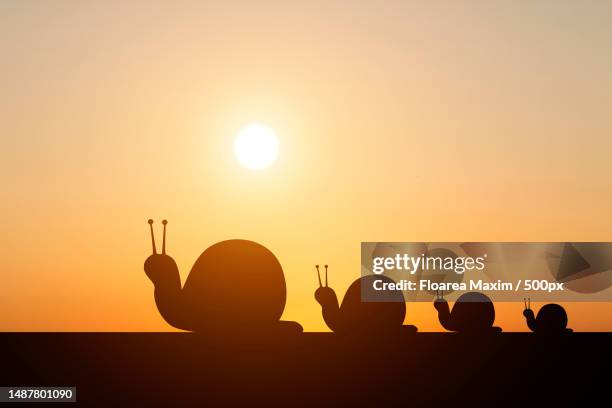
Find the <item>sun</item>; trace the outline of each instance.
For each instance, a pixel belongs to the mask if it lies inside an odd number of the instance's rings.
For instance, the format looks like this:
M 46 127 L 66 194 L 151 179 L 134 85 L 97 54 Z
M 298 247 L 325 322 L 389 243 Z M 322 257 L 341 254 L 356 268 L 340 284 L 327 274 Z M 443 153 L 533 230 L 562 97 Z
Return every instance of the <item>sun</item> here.
M 273 129 L 267 126 L 260 124 L 250 124 L 240 130 L 234 142 L 234 152 L 239 162 L 247 168 L 255 170 L 260 170 L 266 168 L 274 162 L 278 155 L 279 148 L 277 135 Z

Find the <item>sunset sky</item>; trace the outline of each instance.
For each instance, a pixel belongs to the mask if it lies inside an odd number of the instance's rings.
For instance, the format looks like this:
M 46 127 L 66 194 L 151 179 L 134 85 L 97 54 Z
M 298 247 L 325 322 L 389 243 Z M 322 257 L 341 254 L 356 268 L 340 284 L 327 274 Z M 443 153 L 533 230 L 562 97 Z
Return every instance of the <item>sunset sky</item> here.
M 0 331 L 172 331 L 159 314 L 153 301 L 153 287 L 143 271 L 143 262 L 151 252 L 147 218 L 168 219 L 168 252 L 178 263 L 183 281 L 200 253 L 215 242 L 238 237 L 257 241 L 275 253 L 284 268 L 288 291 L 284 318 L 300 322 L 307 331 L 327 330 L 313 295 L 317 285 L 314 263 L 330 264 L 330 284 L 341 297 L 360 272 L 360 241 L 612 241 L 612 1 L 546 1 L 528 2 L 492 1 L 326 1 L 158 2 L 9 0 L 0 2 L 0 158 L 3 280 L 0 286 Z M 233 141 L 240 128 L 254 122 L 268 124 L 279 136 L 279 157 L 270 168 L 255 172 L 240 165 L 233 155 Z M 611 303 L 565 305 L 574 330 L 612 331 Z M 423 331 L 441 330 L 432 304 L 408 304 L 407 321 Z M 521 303 L 498 303 L 496 324 L 508 331 L 526 330 Z

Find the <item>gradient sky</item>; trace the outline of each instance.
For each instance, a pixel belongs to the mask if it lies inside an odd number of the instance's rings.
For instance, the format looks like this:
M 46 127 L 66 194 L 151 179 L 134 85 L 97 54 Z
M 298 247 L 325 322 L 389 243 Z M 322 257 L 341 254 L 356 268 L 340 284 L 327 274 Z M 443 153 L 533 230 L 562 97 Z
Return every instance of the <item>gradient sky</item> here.
M 200 252 L 217 241 L 233 238 L 255 239 L 273 251 L 283 265 L 289 291 L 284 317 L 301 322 L 307 331 L 326 329 L 313 294 L 316 287 L 315 263 L 330 263 L 330 283 L 341 296 L 360 271 L 360 241 L 612 241 L 612 160 L 612 1 L 413 1 L 206 2 L 36 1 L 0 1 L 0 157 L 3 279 L 0 289 L 0 330 L 170 330 L 155 308 L 151 284 L 143 272 L 143 261 L 150 253 L 147 218 L 169 219 L 168 251 L 178 262 L 183 281 Z M 244 124 L 265 122 L 280 134 L 280 156 L 275 165 L 259 173 L 238 165 L 231 150 L 234 136 Z M 611 304 L 566 304 L 573 329 L 612 331 Z M 525 330 L 521 303 L 498 304 L 497 324 L 508 330 Z M 432 305 L 408 305 L 408 321 L 423 330 L 440 330 Z

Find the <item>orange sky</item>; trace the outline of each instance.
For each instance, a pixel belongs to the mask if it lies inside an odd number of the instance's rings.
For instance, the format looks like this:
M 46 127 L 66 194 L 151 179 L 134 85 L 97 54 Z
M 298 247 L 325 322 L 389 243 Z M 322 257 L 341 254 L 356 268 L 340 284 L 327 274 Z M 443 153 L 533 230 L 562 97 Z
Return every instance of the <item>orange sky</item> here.
M 612 4 L 605 2 L 542 1 L 533 4 L 504 2 L 302 2 L 179 2 L 43 2 L 14 0 L 0 3 L 0 121 L 3 234 L 0 239 L 5 278 L 0 286 L 0 330 L 169 330 L 154 306 L 151 285 L 141 267 L 150 250 L 146 219 L 169 219 L 168 251 L 177 261 L 184 280 L 197 256 L 209 245 L 228 238 L 248 238 L 264 244 L 276 254 L 284 268 L 289 292 L 284 318 L 300 321 L 307 330 L 324 330 L 319 306 L 312 297 L 316 286 L 315 263 L 330 263 L 330 282 L 340 296 L 360 272 L 360 241 L 612 241 L 610 162 L 612 122 Z M 264 122 L 278 131 L 281 152 L 275 165 L 256 173 L 240 166 L 232 155 L 232 142 L 237 131 L 248 122 Z M 571 327 L 580 330 L 612 330 L 609 304 L 567 304 Z M 498 304 L 497 324 L 508 330 L 525 330 L 521 304 Z M 440 330 L 431 304 L 408 305 L 408 320 L 423 330 Z

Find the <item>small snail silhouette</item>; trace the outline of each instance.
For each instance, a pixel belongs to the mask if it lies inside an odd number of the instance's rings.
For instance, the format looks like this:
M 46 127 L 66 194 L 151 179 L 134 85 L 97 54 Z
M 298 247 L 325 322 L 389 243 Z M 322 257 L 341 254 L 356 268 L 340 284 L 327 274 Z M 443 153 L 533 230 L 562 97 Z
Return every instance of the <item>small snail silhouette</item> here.
M 527 324 L 530 330 L 535 333 L 553 334 L 572 333 L 573 329 L 567 328 L 568 319 L 567 314 L 564 308 L 557 304 L 546 304 L 540 309 L 536 317 L 530 306 L 530 298 L 524 299 L 525 309 L 523 313 L 526 319 Z
M 316 300 L 322 307 L 322 315 L 327 326 L 335 333 L 391 333 L 400 331 L 413 333 L 417 331 L 417 327 L 410 325 L 403 325 L 406 313 L 406 304 L 401 290 L 394 291 L 386 290 L 384 301 L 363 302 L 362 297 L 371 299 L 381 294 L 374 293 L 373 284 L 375 280 L 381 280 L 388 283 L 394 283 L 390 278 L 380 275 L 370 275 L 361 277 L 352 283 L 345 294 L 341 305 L 339 305 L 335 291 L 328 286 L 328 265 L 324 265 L 325 269 L 325 286 L 321 280 L 319 265 L 316 265 L 319 286 L 314 295 Z
M 289 334 L 302 332 L 302 328 L 298 323 L 280 320 L 286 301 L 286 285 L 282 268 L 274 254 L 262 245 L 248 240 L 229 240 L 216 243 L 205 250 L 196 261 L 182 288 L 177 263 L 166 252 L 166 232 L 167 220 L 163 221 L 163 235 L 162 254 L 157 253 L 153 229 L 153 220 L 149 220 L 153 254 L 147 258 L 144 264 L 145 274 L 153 281 L 155 302 L 162 317 L 172 326 L 180 329 L 199 332 L 207 332 L 220 335 L 231 333 L 246 333 Z
M 443 298 L 443 293 L 437 293 L 434 302 L 434 306 L 438 312 L 438 317 L 441 324 L 446 330 L 463 333 L 471 333 L 475 334 L 484 333 L 493 333 L 502 332 L 501 328 L 493 326 L 495 318 L 495 312 L 493 303 L 489 297 L 482 293 L 478 292 L 468 292 L 463 294 L 457 298 L 451 312 L 447 301 Z

